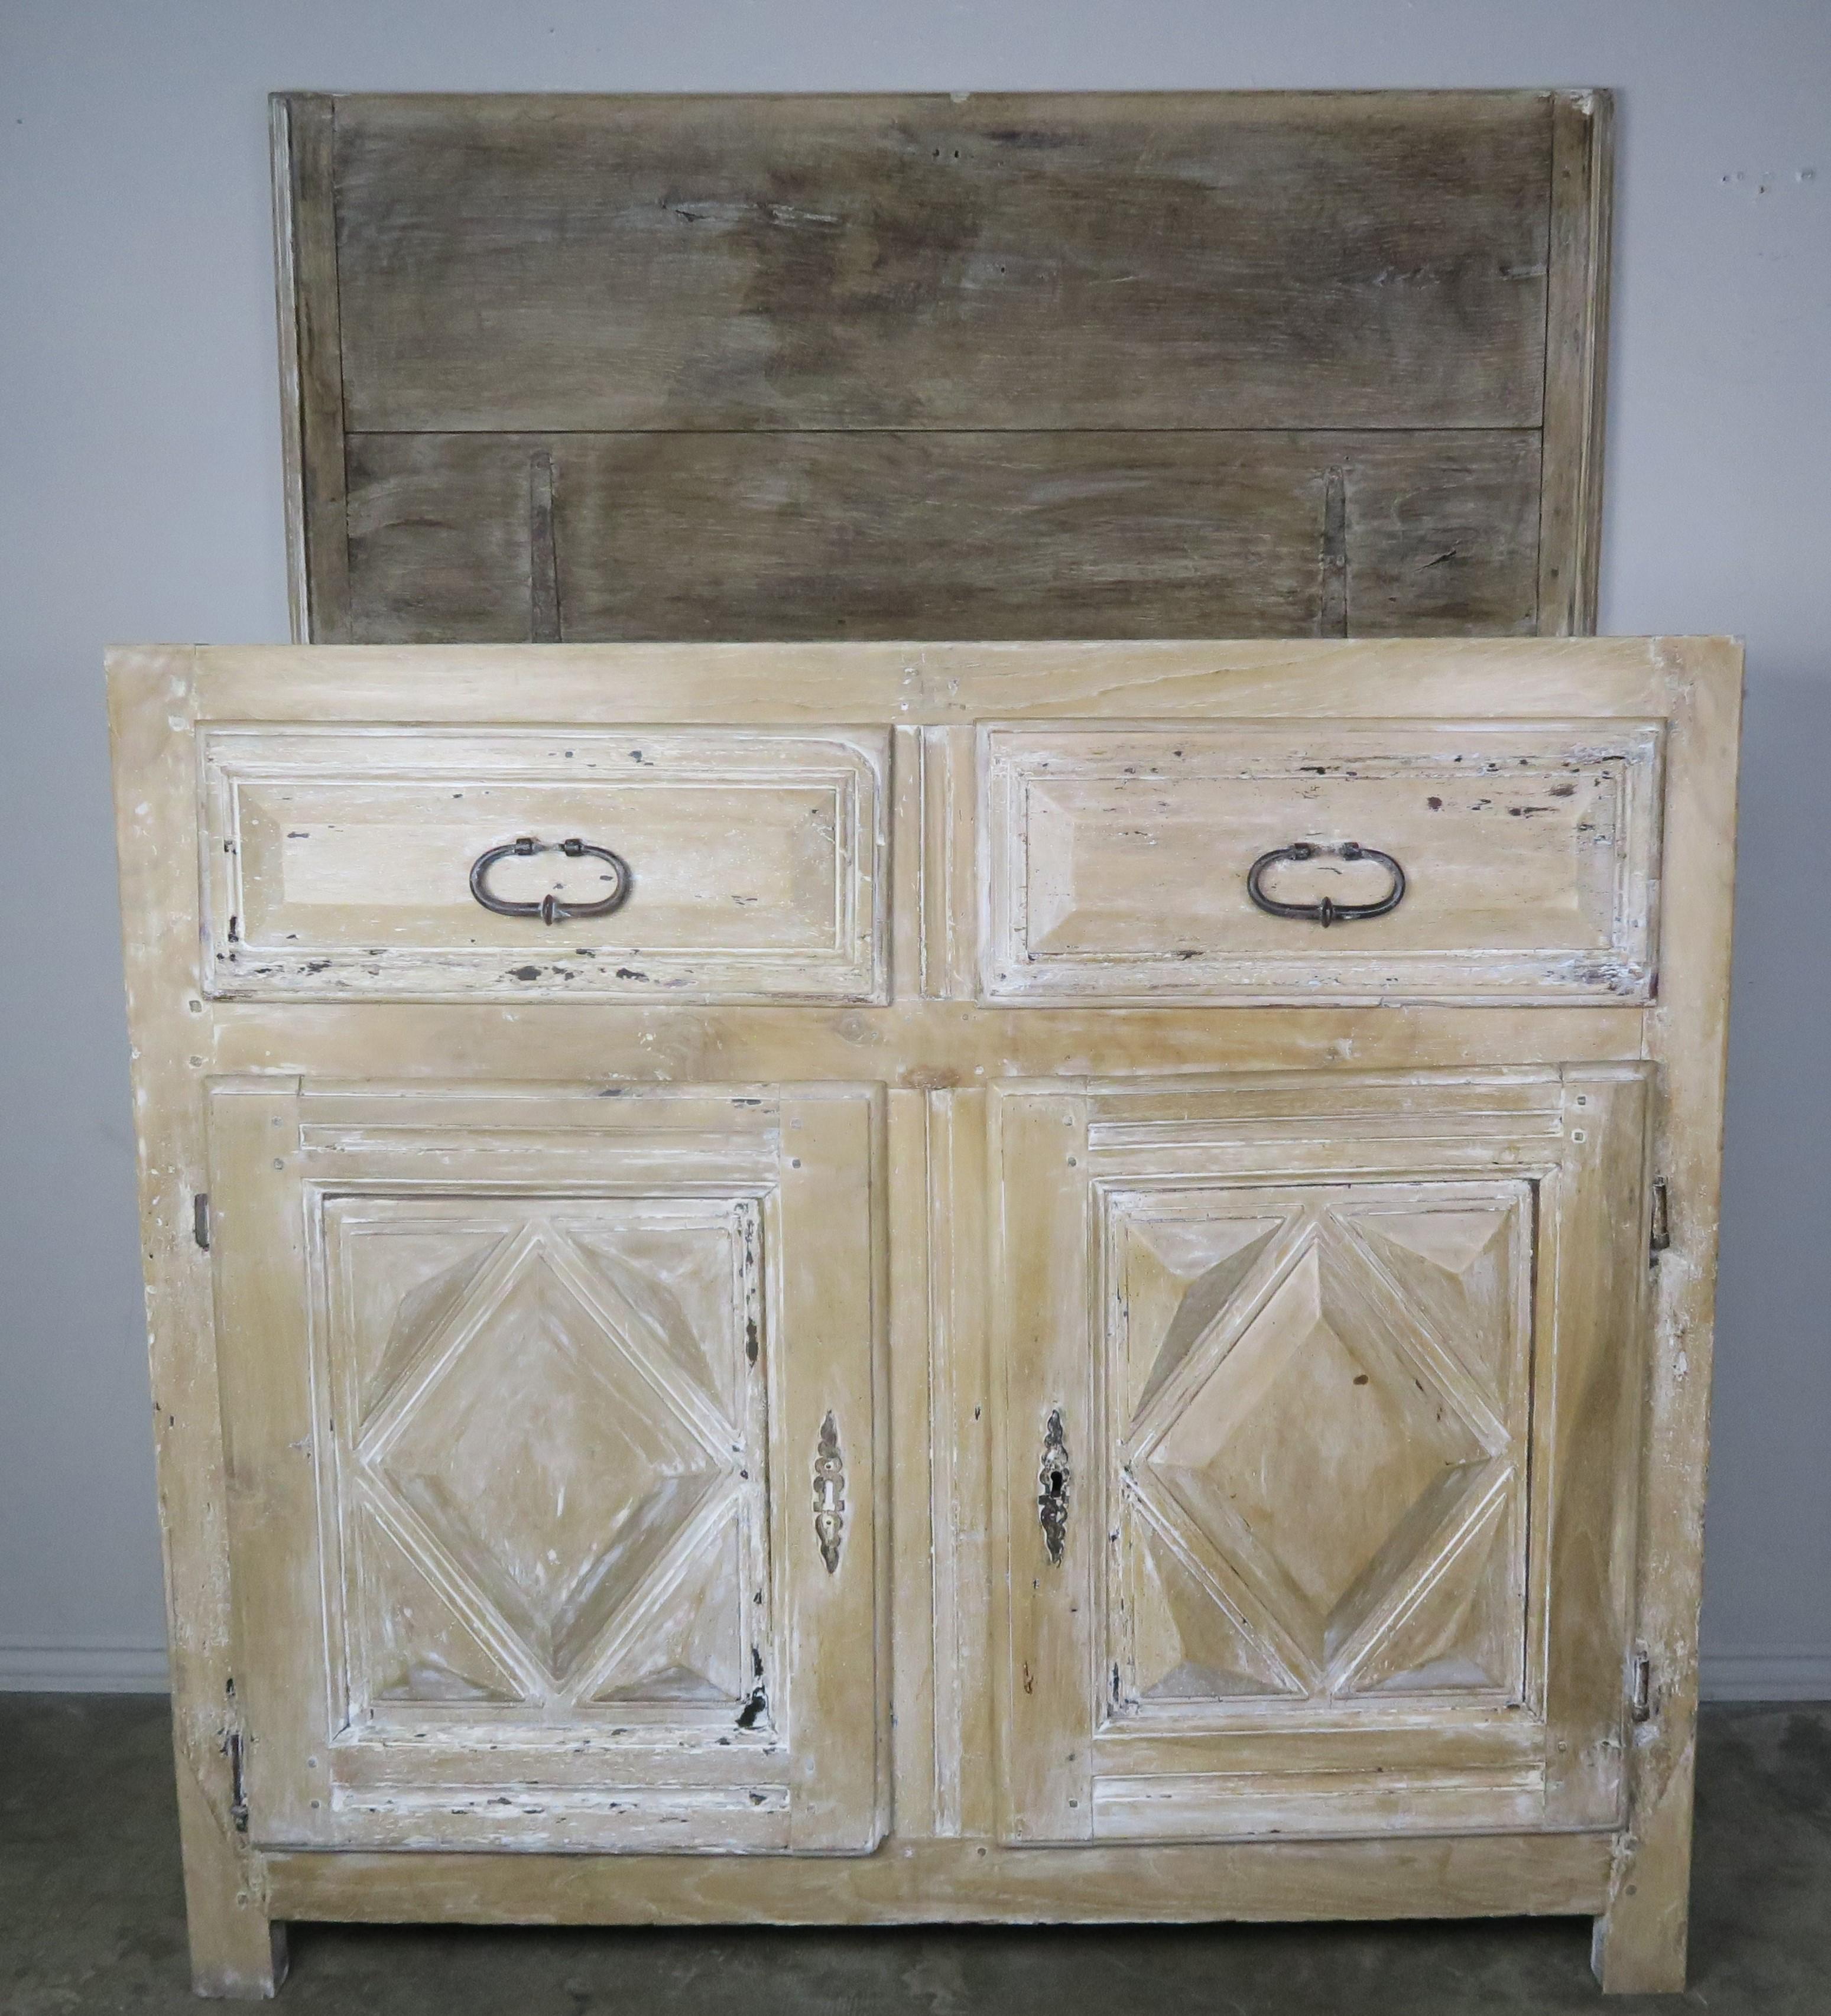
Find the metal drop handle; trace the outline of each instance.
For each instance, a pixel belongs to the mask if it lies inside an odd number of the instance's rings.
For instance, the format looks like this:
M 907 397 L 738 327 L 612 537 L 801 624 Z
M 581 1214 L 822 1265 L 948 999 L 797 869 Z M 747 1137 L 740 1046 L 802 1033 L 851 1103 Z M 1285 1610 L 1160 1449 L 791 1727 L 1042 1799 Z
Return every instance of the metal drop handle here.
M 472 864 L 469 880 L 471 893 L 480 905 L 495 914 L 516 917 L 539 917 L 549 926 L 568 920 L 603 916 L 618 909 L 629 893 L 632 878 L 628 865 L 613 851 L 571 837 L 558 843 L 542 843 L 525 836 L 486 851 Z M 513 856 L 525 857 L 556 851 L 572 859 L 588 856 L 606 862 L 613 872 L 613 886 L 607 896 L 589 903 L 566 902 L 549 893 L 537 901 L 508 901 L 493 894 L 487 884 L 488 872 L 498 861 Z
M 1407 893 L 1407 877 L 1401 865 L 1390 855 L 1349 841 L 1331 848 L 1300 842 L 1264 853 L 1253 862 L 1246 874 L 1246 891 L 1254 905 L 1269 915 L 1315 921 L 1326 927 L 1335 923 L 1376 917 L 1394 911 Z M 1369 860 L 1384 866 L 1391 878 L 1391 888 L 1378 901 L 1340 905 L 1327 896 L 1311 903 L 1286 903 L 1266 895 L 1262 884 L 1264 873 L 1280 862 L 1306 861 L 1320 856 L 1333 856 L 1344 861 Z

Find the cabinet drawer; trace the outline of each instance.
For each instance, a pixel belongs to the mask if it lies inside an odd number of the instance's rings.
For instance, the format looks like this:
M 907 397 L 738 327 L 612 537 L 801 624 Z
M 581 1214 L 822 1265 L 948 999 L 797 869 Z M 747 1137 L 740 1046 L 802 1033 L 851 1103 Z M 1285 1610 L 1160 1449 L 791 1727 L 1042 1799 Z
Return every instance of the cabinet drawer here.
M 1595 722 L 1543 725 L 1326 722 L 985 729 L 981 732 L 983 995 L 992 1000 L 1136 1002 L 1198 999 L 1640 1001 L 1651 998 L 1655 967 L 1661 738 L 1658 723 Z M 1248 884 L 1260 862 L 1259 893 L 1282 914 L 1256 904 Z
M 448 731 L 391 727 L 376 730 L 215 728 L 203 734 L 206 990 L 228 998 L 582 998 L 871 1001 L 882 999 L 884 734 L 703 729 Z

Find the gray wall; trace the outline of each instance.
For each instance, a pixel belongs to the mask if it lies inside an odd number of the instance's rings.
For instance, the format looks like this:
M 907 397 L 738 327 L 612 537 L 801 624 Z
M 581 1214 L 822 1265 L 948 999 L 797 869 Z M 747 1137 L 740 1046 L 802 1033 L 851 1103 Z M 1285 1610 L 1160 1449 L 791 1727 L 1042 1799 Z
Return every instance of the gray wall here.
M 99 665 L 105 640 L 275 641 L 286 634 L 264 103 L 270 88 L 743 90 L 1612 85 L 1622 110 L 1602 627 L 1745 635 L 1750 675 L 1704 1665 L 1714 1692 L 1831 1695 L 1831 1077 L 1818 1041 L 1831 987 L 1826 754 L 1831 752 L 1831 9 L 1821 0 L 1556 0 L 1009 1 L 656 0 L 636 6 L 564 0 L 5 0 L 0 5 L 0 1685 L 148 1685 L 162 1674 L 160 1606 Z

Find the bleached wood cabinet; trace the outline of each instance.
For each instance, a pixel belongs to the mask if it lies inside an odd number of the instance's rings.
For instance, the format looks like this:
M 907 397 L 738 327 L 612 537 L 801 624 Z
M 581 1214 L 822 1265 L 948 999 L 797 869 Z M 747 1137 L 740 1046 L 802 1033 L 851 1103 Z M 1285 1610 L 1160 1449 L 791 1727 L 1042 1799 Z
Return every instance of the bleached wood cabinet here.
M 870 1092 L 828 1085 L 760 1093 L 351 1087 L 241 1077 L 215 1082 L 207 1100 L 218 1339 L 232 1505 L 231 1575 L 251 1838 L 268 1846 L 863 1851 L 876 1843 Z
M 1588 1913 L 1608 1987 L 1681 1983 L 1740 655 L 1720 640 L 1297 645 L 773 646 L 124 650 L 110 672 L 182 1809 L 196 1980 L 207 1992 L 272 1992 L 289 1917 L 804 1922 Z

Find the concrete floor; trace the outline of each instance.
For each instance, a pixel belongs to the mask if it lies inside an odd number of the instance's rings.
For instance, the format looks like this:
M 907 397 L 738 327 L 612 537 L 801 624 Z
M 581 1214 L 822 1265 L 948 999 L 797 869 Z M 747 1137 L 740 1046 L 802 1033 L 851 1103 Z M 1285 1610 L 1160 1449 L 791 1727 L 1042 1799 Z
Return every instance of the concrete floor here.
M 1588 1921 L 1520 1921 L 1455 1925 L 780 1932 L 295 1928 L 286 2005 L 349 2016 L 609 2016 L 613 2011 L 647 2016 L 833 2016 L 907 2011 L 921 2016 L 1359 2016 L 1577 2011 L 1603 2007 L 1588 1971 Z M 0 2010 L 6 2016 L 88 2016 L 89 2012 L 178 2012 L 196 2008 L 189 1991 L 166 1708 L 163 1698 L 0 1695 Z M 1831 2016 L 1831 1705 L 1707 1709 L 1700 1751 L 1692 1988 L 1682 2000 L 1626 1997 L 1606 2005 L 1613 2012 L 1703 2008 L 1723 2016 Z

